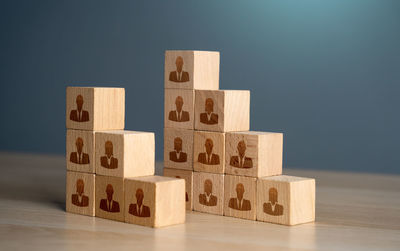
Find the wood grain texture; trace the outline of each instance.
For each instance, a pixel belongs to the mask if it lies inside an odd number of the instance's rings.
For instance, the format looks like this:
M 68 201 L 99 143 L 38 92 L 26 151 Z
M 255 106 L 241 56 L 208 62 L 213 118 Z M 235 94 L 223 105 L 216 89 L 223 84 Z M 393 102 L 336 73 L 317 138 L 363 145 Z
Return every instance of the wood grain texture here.
M 67 87 L 66 92 L 66 127 L 70 129 L 89 130 L 119 130 L 124 129 L 125 123 L 125 88 L 83 87 Z M 83 103 L 82 107 L 82 111 L 79 116 L 76 112 L 78 105 L 78 96 L 80 96 Z
M 222 132 L 239 131 L 248 131 L 250 124 L 250 91 L 244 90 L 195 90 L 195 129 L 197 130 Z M 213 113 L 209 113 L 211 109 Z
M 256 178 L 250 177 L 239 176 L 229 175 L 225 175 L 224 184 L 224 215 L 229 216 L 246 219 L 252 220 L 256 220 L 256 212 L 257 208 L 256 204 L 257 198 L 256 200 L 257 191 Z
M 166 167 L 178 169 L 193 170 L 193 137 L 194 131 L 192 130 L 181 129 L 171 128 L 164 128 L 164 166 Z M 178 157 L 176 148 L 181 149 Z
M 96 200 L 95 209 L 95 213 L 96 217 L 119 221 L 124 221 L 124 178 L 98 175 L 96 175 L 95 182 L 95 202 Z M 110 199 L 112 199 L 112 202 L 110 206 Z M 107 197 L 111 195 L 111 197 Z
M 195 96 L 194 90 L 172 89 L 165 89 L 165 93 L 164 118 L 164 126 L 168 128 L 194 129 L 194 100 Z M 179 105 L 182 110 L 180 113 L 180 117 L 179 121 L 177 111 Z
M 119 177 L 136 177 L 150 175 L 154 175 L 155 161 L 155 144 L 154 133 L 150 132 L 127 131 L 112 130 L 114 131 L 103 131 L 95 133 L 95 152 L 96 174 Z M 112 155 L 109 159 L 107 154 L 108 148 L 112 148 Z
M 193 193 L 193 171 L 189 170 L 182 170 L 171 168 L 166 168 L 164 167 L 163 171 L 163 175 L 167 177 L 181 178 L 185 180 L 185 188 L 186 192 L 185 196 L 186 206 L 186 210 L 192 210 L 193 208 L 193 199 L 192 201 Z
M 95 140 L 94 131 L 76 130 L 68 129 L 66 135 L 66 162 L 67 170 L 82 172 L 91 173 L 95 173 L 95 153 L 94 149 L 95 145 Z M 82 147 L 82 150 L 79 154 L 78 148 Z
M 283 175 L 280 176 L 276 176 L 259 178 L 257 182 L 257 220 L 287 225 L 293 225 L 315 221 L 315 181 L 314 179 Z M 271 209 L 271 205 L 274 205 L 274 209 Z
M 182 89 L 194 89 L 215 90 L 219 89 L 219 75 L 220 53 L 212 51 L 172 51 L 170 50 L 165 52 L 165 88 Z M 182 82 L 171 81 L 171 74 L 176 74 L 177 68 L 177 57 L 181 57 L 183 65 L 182 69 L 188 76 L 188 81 Z
M 84 173 L 80 172 L 67 171 L 66 180 L 66 211 L 68 212 L 85 215 L 91 216 L 95 216 L 95 174 Z M 79 189 L 83 189 L 81 195 Z
M 155 227 L 163 227 L 171 225 L 180 224 L 185 222 L 185 181 L 181 179 L 159 176 L 148 176 L 144 177 L 130 178 L 125 179 L 125 222 L 146 226 Z M 143 205 L 139 211 L 138 208 L 138 203 Z M 143 202 L 138 202 L 143 195 Z
M 246 132 L 232 132 L 226 133 L 226 155 L 225 168 L 227 174 L 255 177 L 262 177 L 282 174 L 283 134 L 279 133 L 265 132 L 248 131 Z M 241 157 L 240 151 L 244 151 L 244 157 Z
M 203 212 L 212 214 L 223 215 L 224 203 L 224 174 L 217 174 L 201 172 L 194 172 L 193 177 L 193 206 L 195 211 Z M 206 199 L 206 193 L 210 197 Z
M 224 174 L 225 170 L 225 133 L 216 132 L 198 131 L 194 131 L 194 142 L 193 167 L 195 171 L 200 172 L 206 172 Z M 211 150 L 210 155 L 207 151 L 207 148 Z

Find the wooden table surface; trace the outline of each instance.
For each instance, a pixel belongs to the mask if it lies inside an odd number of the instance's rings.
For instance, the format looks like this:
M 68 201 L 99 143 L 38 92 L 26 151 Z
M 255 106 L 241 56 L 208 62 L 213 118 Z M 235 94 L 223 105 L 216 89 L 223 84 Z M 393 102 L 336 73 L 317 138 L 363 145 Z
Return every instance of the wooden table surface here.
M 316 222 L 292 227 L 193 212 L 188 212 L 185 224 L 155 229 L 97 218 L 65 213 L 65 163 L 63 156 L 55 156 L 0 153 L 0 250 L 150 250 L 238 250 L 242 251 L 259 250 L 380 250 L 385 249 L 400 250 L 400 176 L 318 171 L 290 169 L 284 171 L 285 174 L 316 178 L 317 189 L 316 204 Z M 160 162 L 157 166 L 157 174 L 162 174 L 162 166 Z

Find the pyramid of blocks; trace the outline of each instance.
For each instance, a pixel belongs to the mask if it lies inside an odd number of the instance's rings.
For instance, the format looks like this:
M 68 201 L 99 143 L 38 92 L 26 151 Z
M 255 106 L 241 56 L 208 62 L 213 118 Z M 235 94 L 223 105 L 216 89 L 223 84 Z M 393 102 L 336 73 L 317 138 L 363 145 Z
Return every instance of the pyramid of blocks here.
M 315 179 L 282 175 L 283 133 L 250 131 L 250 91 L 242 90 L 219 90 L 219 74 L 220 56 L 219 52 L 199 51 L 165 51 L 165 60 L 164 153 L 164 176 L 184 179 L 186 183 L 186 191 L 185 195 L 186 209 L 207 213 L 287 225 L 293 225 L 315 221 Z

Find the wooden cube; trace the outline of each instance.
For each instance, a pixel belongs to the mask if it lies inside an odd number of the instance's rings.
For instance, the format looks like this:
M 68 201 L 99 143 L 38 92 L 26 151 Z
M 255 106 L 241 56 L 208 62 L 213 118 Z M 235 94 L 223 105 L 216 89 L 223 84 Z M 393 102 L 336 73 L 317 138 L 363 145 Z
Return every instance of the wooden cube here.
M 192 198 L 193 192 L 193 171 L 189 170 L 182 170 L 170 168 L 165 168 L 164 166 L 164 176 L 168 177 L 181 178 L 185 180 L 185 191 L 186 189 L 185 198 L 186 210 L 192 210 L 193 208 Z
M 305 178 L 282 175 L 281 176 L 263 177 L 258 179 L 257 184 L 257 220 L 273 223 L 288 225 L 293 225 L 315 221 L 315 180 L 310 178 Z
M 256 220 L 256 199 L 257 201 L 256 195 L 257 191 L 256 178 L 250 177 L 241 176 L 225 175 L 224 188 L 224 215 L 229 216 L 246 219 L 252 220 Z
M 224 174 L 217 174 L 201 172 L 194 172 L 193 177 L 193 202 L 194 210 L 197 211 L 212 214 L 223 215 L 224 207 Z
M 140 176 L 153 175 L 155 171 L 155 144 L 154 133 L 150 132 L 124 131 L 104 131 L 95 133 L 95 144 L 96 174 L 119 177 L 136 177 Z
M 194 129 L 194 90 L 170 89 L 165 89 L 165 104 L 164 108 L 165 112 L 164 126 L 167 128 L 171 128 Z
M 223 174 L 225 171 L 225 133 L 216 132 L 198 131 L 194 131 L 194 170 L 200 172 L 206 172 Z
M 256 177 L 260 177 L 278 175 L 282 174 L 283 133 L 262 132 L 248 131 L 246 132 L 232 132 L 226 133 L 226 144 L 225 149 L 226 153 L 225 168 L 227 174 Z
M 180 169 L 193 170 L 193 130 L 180 129 L 170 128 L 164 128 L 164 166 L 166 167 Z
M 70 129 L 91 130 L 115 130 L 124 129 L 125 117 L 125 88 L 110 88 L 88 87 L 67 87 L 66 92 L 66 127 Z
M 66 186 L 66 211 L 68 212 L 86 215 L 93 216 L 95 215 L 95 174 L 84 173 L 80 172 L 67 171 Z
M 95 154 L 94 147 L 95 138 L 94 131 L 76 130 L 68 129 L 66 139 L 66 164 L 67 170 L 82 172 L 91 173 L 95 173 L 95 169 L 94 158 Z
M 157 227 L 162 227 L 170 225 L 185 223 L 185 181 L 182 179 L 158 176 L 147 176 L 145 177 L 129 178 L 125 179 L 125 222 L 146 226 Z
M 179 51 L 165 51 L 165 88 L 184 89 L 202 89 L 215 90 L 219 89 L 219 73 L 220 53 L 211 51 Z
M 96 175 L 95 196 L 95 200 L 96 202 L 95 207 L 95 211 L 96 217 L 120 221 L 124 221 L 124 178 L 98 175 Z
M 242 90 L 216 90 L 212 91 L 208 90 L 195 90 L 195 129 L 199 130 L 223 132 L 236 131 L 245 131 L 249 130 L 250 106 L 250 91 Z

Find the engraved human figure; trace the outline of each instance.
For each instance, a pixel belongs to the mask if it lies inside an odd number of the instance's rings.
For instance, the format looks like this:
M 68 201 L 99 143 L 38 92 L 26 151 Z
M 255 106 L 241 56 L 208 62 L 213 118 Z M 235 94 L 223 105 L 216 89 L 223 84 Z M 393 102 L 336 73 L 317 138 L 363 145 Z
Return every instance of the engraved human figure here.
M 129 213 L 135 216 L 142 217 L 150 217 L 150 208 L 147 206 L 143 205 L 144 193 L 142 189 L 140 188 L 138 188 L 135 195 L 136 199 L 137 202 L 134 204 L 130 204 L 129 209 Z
M 242 140 L 241 142 L 240 140 L 237 146 L 238 156 L 232 156 L 230 160 L 230 165 L 237 168 L 252 168 L 253 166 L 252 159 L 246 156 L 245 155 L 246 149 L 246 145 L 244 141 Z
M 70 115 L 70 120 L 77 122 L 85 122 L 89 121 L 89 115 L 88 111 L 82 109 L 83 107 L 84 100 L 82 95 L 78 95 L 76 99 L 77 109 L 75 110 L 71 110 Z
M 176 110 L 170 111 L 169 114 L 168 119 L 175 122 L 186 122 L 190 120 L 190 117 L 189 112 L 182 110 L 184 102 L 182 97 L 181 96 L 177 96 L 175 102 Z
M 206 124 L 210 125 L 217 124 L 218 122 L 218 116 L 215 112 L 214 114 L 214 102 L 212 98 L 207 98 L 205 102 L 205 113 L 201 113 L 200 116 L 200 122 Z
M 276 188 L 270 188 L 269 191 L 269 201 L 263 204 L 263 209 L 264 213 L 275 216 L 278 216 L 283 215 L 283 206 L 277 203 L 278 201 L 278 193 Z
M 111 141 L 106 141 L 105 144 L 105 153 L 106 155 L 101 157 L 100 162 L 101 162 L 101 166 L 108 169 L 114 169 L 118 168 L 118 159 L 113 156 L 113 145 Z
M 89 203 L 89 199 L 88 196 L 84 195 L 84 182 L 82 179 L 78 179 L 76 183 L 76 194 L 72 194 L 71 198 L 72 202 L 72 204 L 77 206 L 80 207 L 87 207 Z
M 228 206 L 233 209 L 243 211 L 250 211 L 251 209 L 251 205 L 250 201 L 243 198 L 244 193 L 245 191 L 244 186 L 242 183 L 238 183 L 236 187 L 237 198 L 230 198 Z
M 182 140 L 180 137 L 176 137 L 174 140 L 174 151 L 171 151 L 169 154 L 169 158 L 171 161 L 178 162 L 182 163 L 187 161 L 187 154 L 184 152 L 182 152 Z
M 219 155 L 213 153 L 213 143 L 212 139 L 208 138 L 207 138 L 205 142 L 205 146 L 206 152 L 200 153 L 199 152 L 198 158 L 198 162 L 203 164 L 210 165 L 219 165 L 220 163 Z
M 180 56 L 179 55 L 176 59 L 175 63 L 176 67 L 176 71 L 171 71 L 169 77 L 169 81 L 176 82 L 188 82 L 189 80 L 189 73 L 185 71 L 183 71 L 183 67 L 184 63 L 183 58 Z
M 217 204 L 217 198 L 216 196 L 212 194 L 212 182 L 210 179 L 206 179 L 204 183 L 204 193 L 199 195 L 199 203 L 206 206 L 216 206 Z
M 106 199 L 101 199 L 100 204 L 100 209 L 104 210 L 105 211 L 115 213 L 120 211 L 119 203 L 117 201 L 113 200 L 113 192 L 114 194 L 113 186 L 110 184 L 109 183 L 106 187 L 106 191 L 107 197 Z
M 75 143 L 77 152 L 71 152 L 70 157 L 70 162 L 77 164 L 88 164 L 90 163 L 89 156 L 88 154 L 83 152 L 83 145 L 84 147 L 83 139 L 79 137 L 78 136 Z

